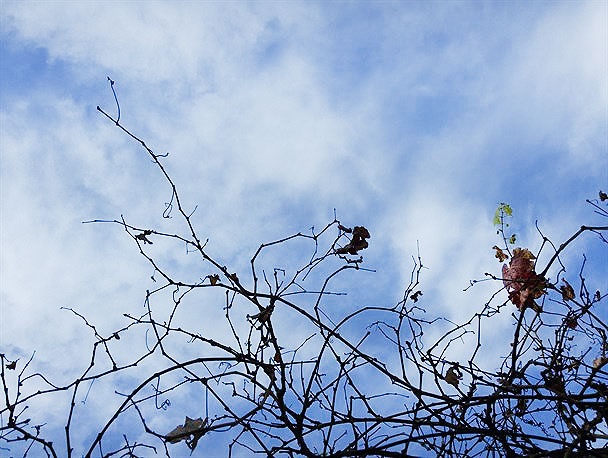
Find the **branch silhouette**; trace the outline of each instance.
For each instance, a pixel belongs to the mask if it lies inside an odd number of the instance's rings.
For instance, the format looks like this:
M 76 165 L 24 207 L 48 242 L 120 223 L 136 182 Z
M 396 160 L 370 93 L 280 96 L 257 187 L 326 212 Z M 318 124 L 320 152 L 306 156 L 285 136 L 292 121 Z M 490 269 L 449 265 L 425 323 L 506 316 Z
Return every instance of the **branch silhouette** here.
M 109 79 L 119 112 L 116 119 L 98 106 L 98 111 L 143 148 L 167 183 L 172 198 L 161 218 L 170 216 L 172 208 L 185 225 L 187 234 L 170 233 L 130 223 L 124 215 L 114 220 L 91 220 L 84 223 L 119 225 L 154 271 L 154 289 L 145 290 L 143 314 L 124 314 L 125 325 L 106 334 L 75 309 L 65 309 L 82 321 L 95 338 L 87 367 L 71 382 L 60 386 L 33 367 L 33 356 L 26 362 L 0 353 L 3 399 L 0 412 L 0 449 L 27 456 L 180 456 L 186 447 L 192 454 L 206 447 L 225 447 L 212 451 L 227 456 L 240 455 L 324 457 L 501 456 L 608 456 L 608 368 L 605 311 L 607 293 L 587 283 L 584 260 L 579 266 L 566 265 L 564 254 L 574 249 L 573 241 L 590 236 L 605 250 L 607 226 L 583 226 L 557 247 L 539 231 L 543 244 L 536 255 L 524 248 L 511 249 L 516 236 L 505 233 L 508 206 L 498 207 L 498 231 L 505 247 L 494 247 L 498 261 L 505 264 L 503 276 L 485 275 L 496 284 L 496 293 L 471 316 L 457 323 L 431 313 L 423 293 L 423 265 L 420 253 L 412 259 L 411 278 L 400 300 L 390 305 L 360 306 L 332 287 L 337 279 L 351 280 L 372 270 L 364 266 L 364 253 L 373 249 L 373 234 L 362 225 L 348 226 L 335 217 L 318 232 L 298 233 L 261 244 L 249 260 L 250 272 L 237 272 L 209 252 L 163 162 L 168 156 L 157 154 L 120 122 L 120 108 L 113 81 Z M 186 245 L 188 254 L 199 257 L 203 274 L 198 281 L 186 281 L 173 274 L 151 250 L 162 239 Z M 91 397 L 103 383 L 113 386 L 116 406 L 97 431 L 82 433 L 76 399 Z M 49 435 L 53 429 L 40 410 L 30 406 L 49 399 L 67 399 L 63 438 Z M 287 268 L 264 268 L 263 254 L 306 244 L 307 259 Z M 198 296 L 210 297 L 215 311 L 204 329 L 188 321 L 184 303 Z M 501 310 L 512 314 L 512 335 L 502 343 L 487 332 Z M 480 348 L 490 342 L 504 345 L 499 357 L 489 364 Z M 605 212 L 605 199 L 591 202 L 596 212 Z M 145 350 L 138 352 L 129 342 L 145 340 Z M 183 399 L 191 399 L 188 411 L 175 407 Z M 547 275 L 559 265 L 553 280 Z M 540 254 L 549 260 L 539 266 Z M 213 327 L 222 327 L 225 333 L 213 332 Z

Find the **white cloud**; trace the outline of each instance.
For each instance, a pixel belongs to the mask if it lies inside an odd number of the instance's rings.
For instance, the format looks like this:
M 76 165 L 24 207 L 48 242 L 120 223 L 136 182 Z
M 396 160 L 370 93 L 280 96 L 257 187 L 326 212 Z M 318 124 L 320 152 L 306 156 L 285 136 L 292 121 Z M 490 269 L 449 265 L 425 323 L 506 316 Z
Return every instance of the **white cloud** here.
M 14 89 L 2 107 L 2 342 L 19 342 L 24 354 L 37 347 L 41 362 L 54 359 L 56 348 L 70 348 L 66 366 L 82 351 L 71 344 L 88 333 L 72 315 L 57 312 L 59 305 L 74 306 L 109 332 L 127 310 L 139 310 L 151 271 L 119 226 L 81 225 L 82 219 L 124 217 L 143 227 L 158 225 L 169 233 L 186 231 L 176 217 L 169 221 L 159 218 L 171 193 L 143 149 L 93 109 L 98 104 L 113 115 L 116 106 L 105 75 L 115 78 L 124 124 L 158 153 L 171 153 L 163 162 L 179 186 L 186 209 L 198 208 L 193 217 L 203 239 L 210 237 L 209 250 L 240 274 L 249 270 L 249 258 L 260 243 L 328 222 L 335 207 L 346 225 L 365 224 L 372 232 L 368 266 L 378 268 L 378 275 L 353 287 L 353 302 L 395 303 L 409 278 L 412 258 L 420 241 L 425 302 L 455 320 L 470 316 L 499 284 L 483 283 L 463 294 L 468 282 L 498 267 L 490 247 L 497 242 L 490 220 L 496 204 L 503 199 L 513 204 L 521 243 L 534 243 L 535 233 L 526 226 L 540 216 L 548 234 L 559 239 L 575 230 L 583 211 L 563 212 L 608 180 L 606 133 L 608 96 L 605 3 L 521 7 L 446 4 L 318 5 L 287 3 L 113 3 L 5 2 L 3 43 L 17 49 L 45 48 L 50 60 L 36 65 L 61 70 L 62 81 L 50 77 L 43 89 Z M 211 272 L 195 258 L 157 240 L 152 248 L 169 268 L 195 279 Z M 284 252 L 270 257 L 267 265 L 290 258 Z M 194 306 L 191 319 L 209 318 Z M 382 285 L 377 297 L 363 285 Z M 19 338 L 32 329 L 44 329 L 23 341 Z M 38 74 L 26 73 L 17 78 L 38 81 Z M 62 330 L 51 346 L 45 345 L 56 330 Z M 509 317 L 500 316 L 501 331 Z

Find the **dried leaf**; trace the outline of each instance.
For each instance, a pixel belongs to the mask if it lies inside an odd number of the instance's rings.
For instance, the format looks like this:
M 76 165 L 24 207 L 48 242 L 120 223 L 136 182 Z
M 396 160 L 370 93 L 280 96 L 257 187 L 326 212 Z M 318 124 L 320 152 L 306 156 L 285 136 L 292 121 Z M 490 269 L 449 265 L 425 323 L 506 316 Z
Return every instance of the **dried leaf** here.
M 420 296 L 423 295 L 422 291 L 418 290 L 419 291 L 414 292 L 410 297 L 414 302 L 415 303 L 418 301 Z
M 8 370 L 15 370 L 16 368 L 17 360 L 16 360 L 7 364 L 6 367 Z
M 604 356 L 600 356 L 593 361 L 593 367 L 596 369 L 598 369 L 608 362 L 608 358 Z
M 264 308 L 258 313 L 248 317 L 252 319 L 257 319 L 260 323 L 264 323 L 268 321 L 269 320 L 274 309 L 274 305 L 268 305 L 270 306 Z
M 571 370 L 575 370 L 579 368 L 581 363 L 581 360 L 579 359 L 573 359 L 573 360 L 567 367 L 567 369 Z
M 336 249 L 335 252 L 337 254 L 346 254 L 357 255 L 359 251 L 363 249 L 368 248 L 369 244 L 365 239 L 366 239 L 371 237 L 369 231 L 365 227 L 361 226 L 355 226 L 352 231 L 353 236 L 351 241 L 345 246 L 341 248 Z
M 365 227 L 361 226 L 355 226 L 353 230 L 353 237 L 357 237 L 365 239 L 371 237 L 370 233 L 369 232 Z
M 599 197 L 601 201 L 603 201 L 608 200 L 608 194 L 600 190 L 599 193 Z
M 499 261 L 500 262 L 504 262 L 509 256 L 505 253 L 504 253 L 502 249 L 495 245 L 495 246 L 491 247 L 495 250 L 495 256 Z
M 233 282 L 238 283 L 239 281 L 238 277 L 236 273 L 233 273 L 227 276 L 233 281 Z
M 214 286 L 219 282 L 220 278 L 219 274 L 215 274 L 213 275 L 209 275 L 206 277 L 210 279 L 210 281 L 211 285 Z
M 197 447 L 198 440 L 206 433 L 207 419 L 197 418 L 199 419 L 192 419 L 186 416 L 184 425 L 179 425 L 165 436 L 166 441 L 170 443 L 177 443 L 183 440 L 185 440 L 188 447 L 193 450 Z
M 557 375 L 542 375 L 545 380 L 545 387 L 551 391 L 557 394 L 564 394 L 565 387 L 563 378 L 560 373 Z
M 564 318 L 564 323 L 567 327 L 571 329 L 575 329 L 577 327 L 578 323 L 576 316 L 572 315 L 571 315 Z
M 516 414 L 517 416 L 521 416 L 526 412 L 527 408 L 527 402 L 525 398 L 519 398 L 517 402 L 516 409 L 517 409 Z
M 444 377 L 444 380 L 455 387 L 458 388 L 459 382 L 462 378 L 462 373 L 460 370 L 458 365 L 452 365 L 447 371 Z
M 535 257 L 528 249 L 517 248 L 514 250 L 508 268 L 506 264 L 502 267 L 503 278 L 503 282 L 509 294 L 509 298 L 516 307 L 521 310 L 530 307 L 540 310 L 534 299 L 541 297 L 546 291 L 546 287 L 545 280 L 534 271 L 534 261 Z
M 153 244 L 153 242 L 146 237 L 152 234 L 152 231 L 150 230 L 145 230 L 140 234 L 136 235 L 135 238 L 144 242 L 144 246 L 146 244 Z
M 573 289 L 571 285 L 564 279 L 561 280 L 565 283 L 560 288 L 561 294 L 562 292 L 562 297 L 564 301 L 572 300 L 575 298 L 575 294 Z

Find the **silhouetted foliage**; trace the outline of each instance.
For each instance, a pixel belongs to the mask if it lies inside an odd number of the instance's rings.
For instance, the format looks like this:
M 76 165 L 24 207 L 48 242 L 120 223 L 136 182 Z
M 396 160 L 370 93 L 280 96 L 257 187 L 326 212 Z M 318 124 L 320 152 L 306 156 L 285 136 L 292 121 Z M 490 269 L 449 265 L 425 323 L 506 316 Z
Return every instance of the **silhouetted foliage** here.
M 145 291 L 145 311 L 139 316 L 125 314 L 126 325 L 104 335 L 77 310 L 67 309 L 90 328 L 96 339 L 87 368 L 69 384 L 59 385 L 48 376 L 33 370 L 33 364 L 2 353 L 0 379 L 5 400 L 0 413 L 0 451 L 28 456 L 178 456 L 187 446 L 197 457 L 207 455 L 210 447 L 226 446 L 212 451 L 221 457 L 246 455 L 326 457 L 485 456 L 607 456 L 608 431 L 608 346 L 605 313 L 607 292 L 586 281 L 584 254 L 575 266 L 565 265 L 564 256 L 576 240 L 589 235 L 605 250 L 607 226 L 584 226 L 558 246 L 538 231 L 543 243 L 536 253 L 525 247 L 514 247 L 516 236 L 507 232 L 512 207 L 501 203 L 494 222 L 502 245 L 492 247 L 502 267 L 502 277 L 487 273 L 483 281 L 496 283 L 496 292 L 469 317 L 455 324 L 425 310 L 421 275 L 423 267 L 421 256 L 414 257 L 411 280 L 395 304 L 362 306 L 332 289 L 333 281 L 348 271 L 358 274 L 365 270 L 362 252 L 373 249 L 373 236 L 363 225 L 351 226 L 335 218 L 318 232 L 298 233 L 260 246 L 250 259 L 250 272 L 237 272 L 210 254 L 162 161 L 167 155 L 159 155 L 99 106 L 97 110 L 142 146 L 171 188 L 172 197 L 162 217 L 181 217 L 188 233 L 172 234 L 132 224 L 125 219 L 88 221 L 119 225 L 154 270 L 154 288 Z M 75 438 L 78 424 L 84 424 L 76 400 L 94 390 L 93 383 L 115 383 L 119 374 L 129 375 L 130 391 L 114 393 L 118 406 L 99 429 Z M 184 244 L 190 256 L 199 256 L 202 276 L 192 283 L 175 277 L 150 251 L 160 238 Z M 68 394 L 63 437 L 48 437 L 43 412 L 27 406 L 62 393 Z M 302 241 L 308 248 L 307 260 L 287 269 L 268 267 L 260 259 L 269 252 L 293 246 L 302 251 Z M 203 306 L 210 321 L 185 327 L 184 301 L 196 295 L 211 297 Z M 508 341 L 481 331 L 491 327 L 500 312 L 512 315 L 512 332 Z M 598 214 L 608 217 L 605 192 L 589 203 Z M 499 358 L 488 361 L 481 346 L 489 344 L 503 348 Z M 145 349 L 139 352 L 130 343 L 145 338 Z M 221 304 L 211 292 L 223 292 Z M 175 407 L 186 398 L 187 409 Z M 74 449 L 85 441 L 87 449 Z

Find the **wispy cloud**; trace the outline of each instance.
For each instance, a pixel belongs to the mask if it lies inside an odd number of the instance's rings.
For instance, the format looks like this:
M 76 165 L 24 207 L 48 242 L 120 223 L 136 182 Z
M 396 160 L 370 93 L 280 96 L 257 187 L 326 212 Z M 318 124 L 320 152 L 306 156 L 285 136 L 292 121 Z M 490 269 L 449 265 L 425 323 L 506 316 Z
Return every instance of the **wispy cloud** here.
M 123 311 L 139 310 L 151 271 L 118 227 L 80 224 L 84 219 L 125 217 L 132 224 L 178 232 L 184 229 L 177 221 L 159 218 L 172 194 L 140 147 L 94 110 L 97 104 L 113 114 L 116 106 L 105 76 L 115 79 L 124 123 L 158 153 L 170 153 L 164 162 L 183 194 L 202 236 L 210 238 L 209 249 L 237 270 L 246 271 L 258 243 L 324 224 L 333 217 L 333 208 L 348 225 L 365 224 L 372 232 L 369 265 L 378 269 L 374 300 L 387 303 L 396 301 L 411 272 L 411 258 L 420 246 L 429 301 L 454 319 L 472 312 L 488 294 L 485 284 L 462 295 L 469 281 L 498 266 L 490 248 L 495 242 L 491 219 L 496 203 L 507 199 L 516 210 L 522 243 L 534 243 L 536 232 L 528 229 L 537 217 L 551 238 L 568 236 L 590 213 L 582 202 L 608 183 L 608 44 L 607 6 L 604 2 L 522 4 L 464 3 L 264 3 L 74 2 L 4 2 L 2 15 L 1 176 L 2 346 L 18 343 L 24 355 L 37 348 L 39 361 L 55 361 L 58 349 L 72 348 L 61 366 L 70 367 L 81 350 L 69 342 L 88 334 L 75 316 L 57 311 L 59 306 L 72 306 L 109 328 L 120 322 Z M 159 243 L 154 249 L 167 265 L 195 278 L 209 274 L 195 260 Z

